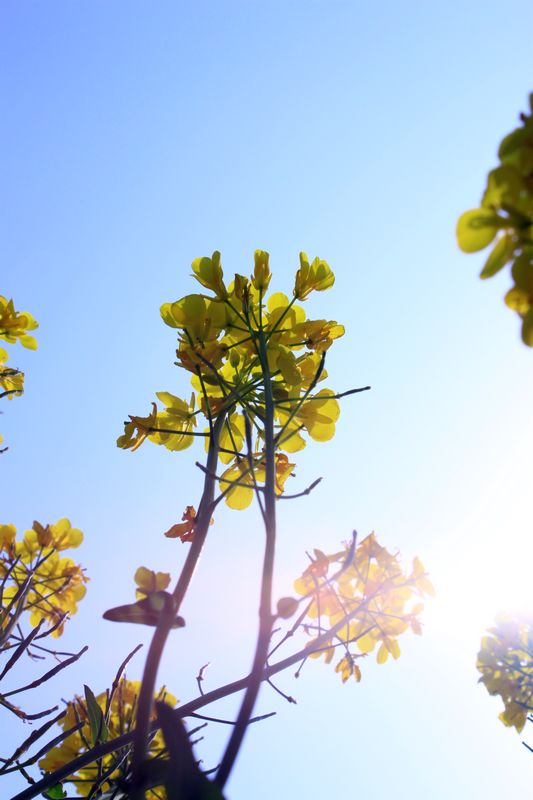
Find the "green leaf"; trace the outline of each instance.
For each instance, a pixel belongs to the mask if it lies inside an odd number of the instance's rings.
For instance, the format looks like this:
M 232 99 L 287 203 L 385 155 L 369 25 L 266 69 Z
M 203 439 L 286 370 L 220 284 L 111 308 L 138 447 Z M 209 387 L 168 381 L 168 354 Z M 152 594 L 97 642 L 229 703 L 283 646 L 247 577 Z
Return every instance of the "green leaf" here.
M 67 798 L 67 794 L 60 783 L 56 785 L 47 790 L 42 796 L 50 800 L 63 800 L 63 798 Z
M 512 257 L 514 249 L 514 243 L 511 235 L 505 234 L 498 239 L 485 264 L 480 275 L 481 279 L 485 279 L 493 276 L 497 273 L 509 262 Z
M 504 165 L 492 170 L 489 174 L 487 184 L 487 188 L 483 197 L 482 206 L 486 208 L 501 207 L 503 204 L 507 206 L 518 205 L 520 200 L 520 194 L 523 184 L 522 177 L 515 167 L 511 165 Z
M 517 287 L 528 293 L 533 289 L 533 264 L 528 256 L 522 254 L 516 258 L 511 269 L 511 273 Z
M 506 220 L 501 219 L 494 211 L 487 209 L 481 208 L 467 211 L 462 214 L 458 221 L 456 231 L 457 239 L 459 246 L 463 252 L 469 253 L 478 251 L 483 249 L 490 244 L 496 235 L 497 231 L 506 224 Z
M 108 740 L 109 732 L 104 717 L 103 713 L 90 687 L 84 685 L 85 698 L 91 731 L 92 744 L 94 745 L 99 741 L 104 742 Z
M 530 347 L 533 347 L 533 308 L 531 308 L 525 315 L 523 319 L 522 330 L 522 339 L 525 344 Z
M 502 161 L 506 161 L 518 149 L 522 146 L 525 135 L 525 131 L 523 127 L 516 129 L 504 137 L 500 144 L 498 151 L 498 156 Z

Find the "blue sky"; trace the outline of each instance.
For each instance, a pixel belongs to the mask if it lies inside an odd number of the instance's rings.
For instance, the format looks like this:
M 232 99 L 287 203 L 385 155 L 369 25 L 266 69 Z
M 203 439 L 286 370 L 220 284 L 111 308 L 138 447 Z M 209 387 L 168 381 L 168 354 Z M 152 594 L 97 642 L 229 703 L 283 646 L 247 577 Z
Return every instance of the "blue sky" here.
M 2 459 L 2 520 L 24 528 L 66 516 L 86 533 L 80 556 L 91 578 L 87 597 L 65 637 L 65 644 L 89 643 L 88 656 L 49 690 L 67 699 L 88 680 L 97 692 L 107 686 L 127 649 L 146 636 L 99 619 L 104 609 L 132 598 L 132 574 L 140 564 L 177 573 L 185 548 L 161 535 L 199 495 L 198 448 L 176 455 L 148 445 L 132 456 L 114 447 L 127 413 L 146 413 L 156 390 L 186 396 L 188 385 L 173 365 L 174 336 L 159 319 L 159 305 L 195 290 L 190 274 L 191 259 L 220 249 L 227 273 L 251 271 L 254 248 L 269 250 L 276 289 L 290 291 L 300 249 L 328 260 L 338 277 L 332 291 L 309 301 L 309 314 L 339 320 L 348 330 L 328 358 L 329 384 L 338 391 L 371 383 L 372 392 L 345 399 L 336 439 L 299 453 L 296 483 L 301 489 L 320 474 L 325 480 L 311 497 L 281 507 L 278 594 L 287 594 L 311 547 L 334 551 L 355 526 L 362 535 L 374 529 L 385 546 L 424 560 L 437 588 L 422 638 L 406 639 L 400 661 L 380 667 L 365 662 L 362 684 L 343 687 L 331 668 L 312 662 L 297 681 L 287 674 L 279 684 L 299 700 L 291 707 L 264 689 L 259 708 L 279 715 L 251 729 L 227 791 L 231 800 L 361 793 L 368 799 L 500 798 L 531 787 L 531 760 L 517 735 L 497 722 L 498 704 L 476 685 L 475 657 L 480 637 L 499 608 L 531 608 L 531 352 L 520 343 L 518 322 L 501 302 L 510 278 L 479 282 L 482 257 L 459 254 L 453 232 L 458 214 L 478 203 L 500 139 L 514 126 L 532 88 L 532 8 L 529 2 L 420 3 L 294 2 L 5 2 L 0 12 L 0 58 L 2 191 L 0 197 L 1 291 L 40 320 L 38 353 L 14 350 L 11 359 L 27 372 L 27 394 L 3 408 L 2 431 L 11 448 Z M 210 687 L 247 673 L 255 629 L 257 550 L 262 541 L 256 513 L 221 511 L 184 613 L 189 624 L 168 650 L 160 677 L 183 702 L 195 694 L 198 667 L 210 660 Z M 211 725 L 199 751 L 207 768 L 216 765 L 226 732 Z M 128 675 L 139 678 L 143 660 L 138 657 Z

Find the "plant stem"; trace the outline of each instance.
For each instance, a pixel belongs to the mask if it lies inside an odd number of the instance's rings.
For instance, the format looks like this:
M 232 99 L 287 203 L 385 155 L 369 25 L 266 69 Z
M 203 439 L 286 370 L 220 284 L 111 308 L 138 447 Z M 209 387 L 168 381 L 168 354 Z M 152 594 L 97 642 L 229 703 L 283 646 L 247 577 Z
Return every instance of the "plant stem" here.
M 270 373 L 268 364 L 265 335 L 262 330 L 258 333 L 259 353 L 262 368 L 265 399 L 265 420 L 264 424 L 265 446 L 265 474 L 264 499 L 265 545 L 262 575 L 259 614 L 259 630 L 250 678 L 237 719 L 222 759 L 216 778 L 216 783 L 223 789 L 233 767 L 249 724 L 263 677 L 274 619 L 271 608 L 272 602 L 272 583 L 276 535 L 276 505 L 275 482 L 276 474 L 274 424 L 274 406 Z
M 138 703 L 136 726 L 133 741 L 134 746 L 132 764 L 132 789 L 131 800 L 144 800 L 144 790 L 142 786 L 142 765 L 146 754 L 155 685 L 159 665 L 167 638 L 188 588 L 200 557 L 210 524 L 215 487 L 215 475 L 217 465 L 220 434 L 225 421 L 225 413 L 221 412 L 215 421 L 209 447 L 203 491 L 196 520 L 195 533 L 182 570 L 173 593 L 174 607 L 171 612 L 161 616 L 153 636 L 146 660 Z

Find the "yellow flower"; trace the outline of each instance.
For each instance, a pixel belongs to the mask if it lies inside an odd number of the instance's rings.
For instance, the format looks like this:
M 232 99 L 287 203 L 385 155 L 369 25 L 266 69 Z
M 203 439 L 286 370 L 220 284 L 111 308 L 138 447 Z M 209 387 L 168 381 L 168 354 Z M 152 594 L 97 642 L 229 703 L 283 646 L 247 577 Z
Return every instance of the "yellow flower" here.
M 137 450 L 150 434 L 151 430 L 155 425 L 157 417 L 157 407 L 155 403 L 152 403 L 152 412 L 148 417 L 129 416 L 130 422 L 124 424 L 124 434 L 117 439 L 117 447 L 124 449 L 131 449 L 133 451 Z
M 252 279 L 252 283 L 255 289 L 264 293 L 267 291 L 272 275 L 269 266 L 269 255 L 266 251 L 259 250 L 254 251 L 254 275 Z
M 340 325 L 336 321 L 316 320 L 309 320 L 294 327 L 295 338 L 302 340 L 307 348 L 320 352 L 328 350 L 332 345 L 334 340 L 344 335 L 345 331 L 344 326 Z
M 299 368 L 295 354 L 289 348 L 279 344 L 271 344 L 267 352 L 270 372 L 274 372 L 279 371 L 282 379 L 289 387 L 298 386 L 302 381 L 302 374 Z
M 297 271 L 293 293 L 295 297 L 301 300 L 305 300 L 312 290 L 323 291 L 331 287 L 334 283 L 335 279 L 334 274 L 326 261 L 315 258 L 310 265 L 306 253 L 300 252 L 300 269 Z
M 288 421 L 293 409 L 296 404 L 287 402 L 279 404 L 276 409 L 276 415 L 282 425 L 288 423 L 288 428 L 282 441 L 289 441 L 290 431 L 295 431 L 302 425 L 314 441 L 328 441 L 335 435 L 335 425 L 340 413 L 339 403 L 333 396 L 331 390 L 323 389 L 316 394 L 308 397 L 289 422 Z
M 346 656 L 336 666 L 344 683 L 352 674 L 360 681 L 360 672 L 355 666 L 354 659 L 374 651 L 377 645 L 377 663 L 384 664 L 390 654 L 396 660 L 400 655 L 400 647 L 396 637 L 411 628 L 419 633 L 420 628 L 417 616 L 424 606 L 420 603 L 413 604 L 414 599 L 427 591 L 425 572 L 417 570 L 409 576 L 404 572 L 397 558 L 378 543 L 374 534 L 370 534 L 357 547 L 347 546 L 340 552 L 328 556 L 315 549 L 315 559 L 293 586 L 299 594 L 314 597 L 307 613 L 310 619 L 322 618 L 321 626 L 327 631 L 328 625 L 324 620 L 329 617 L 329 626 L 343 624 L 336 628 L 336 639 L 346 646 Z M 313 651 L 313 640 L 307 645 L 311 656 L 320 657 L 326 653 L 325 660 L 332 660 L 331 649 Z M 347 648 L 352 645 L 357 647 L 358 653 L 354 656 Z M 334 577 L 328 577 L 329 567 L 334 565 Z
M 27 333 L 27 331 L 36 329 L 38 325 L 32 315 L 26 312 L 17 312 L 14 307 L 13 301 L 0 296 L 0 338 L 10 343 L 15 343 L 18 339 L 23 346 L 34 351 L 37 347 L 37 343 L 35 338 Z
M 71 761 L 78 756 L 87 751 L 87 743 L 91 742 L 92 735 L 88 710 L 84 699 L 77 696 L 68 704 L 65 716 L 59 723 L 65 731 L 75 726 L 79 720 L 83 725 L 82 729 L 70 735 L 58 746 L 51 749 L 39 762 L 39 767 L 46 772 L 52 772 Z M 131 681 L 122 676 L 112 694 L 111 704 L 108 703 L 108 693 L 104 692 L 95 697 L 104 716 L 109 733 L 109 741 L 135 728 L 137 699 L 140 691 L 140 681 Z M 113 762 L 113 753 L 102 758 L 102 769 L 94 762 L 81 769 L 72 776 L 79 794 L 86 796 L 91 792 L 92 786 L 102 773 L 107 771 Z M 126 759 L 99 788 L 106 793 L 116 787 L 118 779 L 127 777 L 130 764 Z M 163 735 L 158 730 L 150 741 L 148 754 L 149 758 L 160 758 L 165 751 Z M 177 704 L 176 698 L 162 687 L 154 698 L 173 707 Z M 163 786 L 146 791 L 146 800 L 153 800 L 167 798 Z M 150 718 L 155 719 L 155 711 Z
M 196 259 L 192 262 L 193 276 L 205 287 L 212 290 L 219 298 L 224 299 L 227 297 L 227 291 L 223 281 L 223 273 L 220 261 L 222 256 L 219 251 L 215 251 L 211 258 L 203 257 Z
M 189 435 L 197 424 L 194 412 L 195 396 L 193 392 L 189 403 L 167 392 L 157 392 L 156 394 L 159 400 L 164 403 L 166 407 L 164 411 L 158 414 L 155 426 L 157 430 L 149 434 L 150 440 L 157 444 L 162 444 L 168 449 L 172 451 L 184 450 L 192 444 L 193 436 Z
M 220 481 L 220 489 L 226 492 L 225 501 L 228 506 L 234 509 L 243 510 L 251 504 L 254 492 L 254 485 L 248 459 L 239 456 L 221 476 Z M 275 470 L 275 491 L 278 496 L 283 493 L 286 480 L 292 474 L 295 464 L 289 462 L 285 453 L 277 452 Z M 255 479 L 259 485 L 265 482 L 266 463 L 262 454 L 253 458 Z M 230 487 L 232 483 L 236 485 Z
M 357 683 L 361 681 L 361 670 L 356 664 L 353 656 L 348 653 L 338 663 L 335 669 L 335 672 L 340 672 L 343 684 L 347 682 L 349 678 L 353 675 Z
M 249 290 L 249 282 L 248 278 L 239 274 L 235 274 L 235 279 L 230 286 L 230 290 L 234 297 L 242 303 L 246 298 L 247 294 Z
M 11 524 L 2 524 L 0 527 L 0 551 L 4 550 L 7 551 L 12 551 L 15 542 L 16 534 L 16 527 Z
M 531 646 L 533 639 L 533 624 L 531 619 L 502 615 L 497 618 L 495 625 L 482 640 L 476 668 L 481 672 L 480 680 L 491 695 L 499 695 L 504 703 L 504 709 L 498 717 L 507 726 L 513 727 L 519 732 L 523 729 L 528 717 L 528 710 L 533 704 L 533 652 Z
M 145 567 L 140 567 L 135 571 L 134 580 L 137 585 L 136 594 L 136 599 L 141 599 L 152 593 L 164 590 L 168 587 L 171 577 L 169 573 L 155 572 Z
M 273 341 L 278 341 L 285 345 L 288 345 L 298 341 L 294 332 L 295 327 L 305 321 L 306 317 L 305 311 L 302 307 L 295 304 L 290 305 L 288 298 L 283 292 L 276 292 L 269 297 L 267 301 L 267 331 L 269 334 L 269 343 Z
M 70 522 L 67 518 L 63 518 L 56 523 L 51 525 L 42 526 L 39 522 L 34 521 L 32 529 L 25 532 L 22 544 L 23 550 L 29 555 L 33 554 L 46 547 L 59 551 L 78 547 L 83 542 L 83 533 L 79 530 L 72 527 Z
M 195 374 L 200 371 L 207 382 L 212 383 L 213 377 L 221 366 L 228 350 L 227 346 L 224 342 L 216 341 L 211 341 L 204 344 L 198 342 L 192 345 L 187 342 L 183 341 L 175 352 L 180 366 Z
M 161 315 L 165 323 L 171 327 L 181 329 L 185 332 L 185 338 L 191 345 L 209 342 L 215 340 L 231 318 L 227 307 L 223 302 L 205 297 L 201 295 L 194 294 L 187 296 L 173 303 L 166 303 L 161 306 Z
M 86 590 L 84 585 L 88 580 L 81 567 L 69 558 L 60 558 L 56 551 L 52 551 L 49 557 L 42 561 L 35 572 L 30 591 L 27 598 L 26 607 L 30 612 L 30 624 L 35 627 L 42 619 L 47 620 L 53 625 L 61 623 L 52 635 L 58 637 L 63 631 L 65 620 L 61 621 L 65 614 L 74 615 L 77 610 L 77 603 L 84 597 Z
M 4 348 L 0 348 L 0 385 L 8 394 L 10 401 L 15 395 L 23 393 L 24 377 L 24 373 L 16 369 L 5 366 L 8 359 L 8 353 Z
M 243 447 L 245 436 L 245 425 L 244 418 L 242 414 L 233 413 L 228 416 L 220 436 L 220 447 L 219 458 L 222 463 L 227 464 L 231 462 L 235 457 L 235 451 L 240 453 Z M 206 450 L 208 446 L 208 441 L 206 438 Z M 230 452 L 223 452 L 226 450 Z

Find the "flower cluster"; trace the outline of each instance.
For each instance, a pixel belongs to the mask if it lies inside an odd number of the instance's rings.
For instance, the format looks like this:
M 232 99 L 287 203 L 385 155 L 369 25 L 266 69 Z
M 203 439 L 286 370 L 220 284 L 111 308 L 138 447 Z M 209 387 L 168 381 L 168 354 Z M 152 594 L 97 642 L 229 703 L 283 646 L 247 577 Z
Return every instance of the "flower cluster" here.
M 16 312 L 13 301 L 0 295 L 0 339 L 12 344 L 18 341 L 25 347 L 34 351 L 37 347 L 36 339 L 27 332 L 35 329 L 39 326 L 32 315 L 26 312 Z M 0 397 L 6 397 L 10 400 L 23 393 L 24 385 L 24 373 L 17 369 L 7 365 L 8 351 L 0 346 Z M 3 439 L 0 433 L 0 444 Z
M 77 696 L 68 704 L 66 712 L 60 723 L 64 732 L 79 725 L 79 729 L 63 740 L 60 745 L 51 749 L 39 762 L 40 768 L 47 772 L 52 772 L 88 750 L 93 736 L 90 715 L 91 710 L 86 699 Z M 113 739 L 135 728 L 136 706 L 141 684 L 122 677 L 110 691 L 99 694 L 95 699 L 100 709 L 105 726 L 106 738 Z M 130 762 L 123 749 L 105 756 L 96 763 L 89 764 L 69 778 L 76 786 L 78 793 L 83 796 L 89 795 L 96 784 L 103 793 L 117 788 L 121 778 L 125 778 L 128 772 Z M 154 759 L 159 758 L 166 752 L 162 733 L 158 731 L 150 738 L 149 757 Z M 161 800 L 166 797 L 163 786 L 156 786 L 145 793 L 146 800 Z M 174 708 L 178 701 L 162 687 L 154 699 L 164 702 Z
M 24 347 L 34 350 L 37 348 L 37 341 L 27 332 L 37 328 L 38 324 L 35 320 L 32 315 L 27 312 L 18 312 L 15 310 L 13 300 L 8 300 L 4 297 L 0 295 L 0 338 L 12 344 L 18 340 Z
M 84 538 L 82 532 L 72 527 L 68 519 L 61 519 L 57 523 L 44 526 L 37 522 L 17 541 L 15 525 L 0 525 L 0 600 L 2 631 L 10 630 L 14 618 L 18 619 L 24 610 L 29 612 L 29 623 L 35 627 L 43 620 L 53 628 L 52 635 L 58 637 L 63 631 L 65 620 L 77 611 L 77 603 L 85 596 L 87 578 L 82 568 L 70 558 L 60 555 L 65 550 L 78 547 Z
M 482 640 L 477 660 L 477 668 L 481 673 L 480 681 L 491 695 L 499 695 L 504 702 L 504 709 L 498 717 L 507 726 L 513 726 L 519 733 L 524 726 L 529 714 L 533 713 L 533 623 L 531 619 L 520 619 L 508 616 L 502 616 L 496 619 L 496 626 L 488 630 L 486 635 Z
M 20 370 L 13 368 L 7 366 L 8 354 L 4 348 L 0 347 L 0 386 L 3 390 L 4 395 L 11 399 L 15 396 L 23 393 L 24 383 L 24 375 Z
M 323 656 L 327 664 L 331 662 L 338 648 L 343 653 L 335 668 L 345 682 L 353 675 L 358 682 L 362 674 L 356 661 L 377 648 L 377 663 L 384 663 L 390 654 L 396 660 L 400 654 L 398 636 L 409 629 L 418 634 L 422 633 L 419 617 L 424 605 L 414 600 L 435 592 L 421 563 L 416 557 L 410 574 L 403 570 L 397 557 L 380 545 L 373 532 L 357 546 L 354 541 L 339 552 L 328 556 L 318 549 L 311 563 L 294 585 L 295 590 L 309 602 L 304 628 L 313 637 L 308 646 L 309 656 L 317 658 Z
M 490 278 L 510 263 L 514 284 L 505 297 L 505 303 L 522 317 L 522 338 L 525 344 L 533 347 L 533 93 L 530 97 L 531 114 L 521 114 L 521 125 L 502 140 L 498 153 L 500 165 L 490 172 L 480 208 L 467 211 L 460 218 L 457 225 L 457 236 L 459 245 L 464 252 L 480 251 L 495 242 L 481 273 L 481 278 Z
M 146 439 L 172 450 L 182 450 L 190 446 L 194 436 L 204 436 L 207 442 L 212 434 L 214 422 L 222 412 L 226 418 L 219 439 L 219 460 L 226 467 L 220 478 L 220 488 L 228 505 L 239 510 L 252 502 L 254 488 L 264 480 L 264 438 L 262 425 L 265 414 L 265 379 L 270 382 L 275 410 L 276 490 L 280 495 L 294 467 L 287 455 L 305 447 L 307 436 L 316 441 L 325 441 L 333 437 L 339 412 L 336 396 L 328 388 L 314 392 L 317 383 L 325 379 L 324 355 L 335 340 L 344 334 L 344 328 L 335 321 L 307 319 L 304 308 L 297 301 L 304 302 L 313 291 L 322 291 L 333 285 L 334 275 L 327 263 L 317 258 L 311 261 L 302 252 L 291 299 L 279 292 L 268 295 L 271 276 L 268 253 L 257 250 L 254 255 L 254 270 L 249 279 L 239 274 L 226 286 L 219 252 L 192 262 L 193 275 L 210 294 L 192 294 L 161 307 L 161 314 L 165 323 L 178 331 L 177 364 L 190 373 L 193 392 L 188 402 L 168 392 L 157 392 L 157 398 L 164 407 L 160 410 L 155 403 L 147 417 L 130 416 L 117 446 L 136 450 Z M 201 418 L 205 420 L 201 430 L 197 430 Z M 174 535 L 182 537 L 181 527 Z

